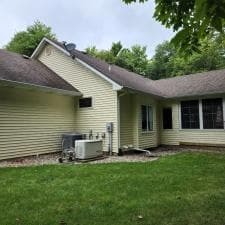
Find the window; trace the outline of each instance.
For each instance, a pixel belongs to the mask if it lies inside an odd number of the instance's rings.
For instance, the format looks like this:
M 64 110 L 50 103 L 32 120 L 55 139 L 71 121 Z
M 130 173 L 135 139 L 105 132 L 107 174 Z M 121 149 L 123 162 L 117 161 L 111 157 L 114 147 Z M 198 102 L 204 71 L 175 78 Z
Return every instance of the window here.
M 181 116 L 182 128 L 185 129 L 198 129 L 200 128 L 199 117 L 199 101 L 197 100 L 193 100 L 191 101 L 182 101 L 181 104 Z
M 88 98 L 83 98 L 79 99 L 79 107 L 82 108 L 92 107 L 92 98 L 90 97 Z
M 163 129 L 172 129 L 172 108 L 164 108 L 163 111 Z
M 216 99 L 203 99 L 202 102 L 203 121 L 203 128 L 206 129 L 222 129 L 224 128 L 223 113 L 223 103 L 222 98 L 218 98 Z
M 153 130 L 153 115 L 152 108 L 151 106 L 147 106 L 143 105 L 141 106 L 142 116 L 142 130 L 144 131 L 148 131 Z

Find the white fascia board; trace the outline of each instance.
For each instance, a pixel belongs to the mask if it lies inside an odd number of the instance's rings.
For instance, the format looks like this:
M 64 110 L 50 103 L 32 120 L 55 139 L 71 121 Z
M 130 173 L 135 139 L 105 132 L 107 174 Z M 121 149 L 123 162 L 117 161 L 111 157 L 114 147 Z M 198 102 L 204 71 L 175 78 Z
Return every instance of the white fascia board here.
M 96 74 L 105 80 L 112 84 L 112 86 L 113 90 L 118 91 L 122 89 L 123 87 L 112 80 L 106 76 L 102 73 L 90 66 L 88 64 L 81 60 L 77 58 L 76 59 L 76 60 L 87 68 L 89 69 Z M 44 47 L 46 43 L 50 44 L 68 56 L 71 56 L 71 54 L 67 51 L 56 44 L 50 40 L 44 37 L 35 50 L 32 55 L 31 58 L 35 58 L 43 48 Z
M 43 47 L 45 43 L 45 38 L 43 38 L 36 48 L 32 54 L 30 58 L 35 58 L 35 57 Z
M 124 87 L 120 85 L 115 82 L 109 78 L 107 77 L 102 73 L 90 66 L 88 64 L 77 58 L 76 59 L 76 60 L 87 68 L 89 69 L 96 74 L 105 80 L 112 84 L 113 88 L 113 90 L 118 91 L 122 89 Z
M 44 37 L 39 44 L 31 56 L 31 58 L 35 58 L 43 48 L 44 47 L 46 43 L 50 44 L 56 48 L 61 51 L 68 56 L 70 56 L 70 53 L 56 44 L 50 40 Z
M 8 80 L 4 79 L 0 79 L 0 86 L 4 86 L 19 87 L 29 89 L 41 90 L 47 92 L 57 93 L 65 95 L 74 96 L 82 96 L 82 93 L 74 91 L 72 91 L 61 89 L 50 87 L 49 87 L 38 85 L 27 83 L 26 83 L 15 81 Z

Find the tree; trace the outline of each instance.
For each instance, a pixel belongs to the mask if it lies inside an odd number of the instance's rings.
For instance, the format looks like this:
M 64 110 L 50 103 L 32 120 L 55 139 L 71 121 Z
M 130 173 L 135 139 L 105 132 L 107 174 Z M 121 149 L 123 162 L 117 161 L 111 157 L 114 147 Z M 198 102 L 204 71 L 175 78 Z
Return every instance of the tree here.
M 52 33 L 52 29 L 39 21 L 37 21 L 32 25 L 27 27 L 26 31 L 23 31 L 17 32 L 11 40 L 5 47 L 7 50 L 30 56 L 33 52 L 44 36 L 51 39 L 56 40 L 56 35 Z
M 116 42 L 113 42 L 111 47 L 110 51 L 114 57 L 118 57 L 117 56 L 122 49 L 123 47 L 120 41 Z
M 90 55 L 105 61 L 108 63 L 113 64 L 115 64 L 116 58 L 118 54 L 123 47 L 120 41 L 118 42 L 113 42 L 111 48 L 108 50 L 99 50 L 94 46 L 86 48 L 86 53 Z
M 216 34 L 217 35 L 211 35 L 206 38 L 200 42 L 200 52 L 194 52 L 192 55 L 188 56 L 182 53 L 177 49 L 173 45 L 167 41 L 157 46 L 155 54 L 148 66 L 147 71 L 147 76 L 153 79 L 158 79 L 171 77 L 200 72 L 204 71 L 208 71 L 218 69 L 225 68 L 225 51 L 224 36 Z
M 93 56 L 106 61 L 106 62 L 115 64 L 121 67 L 154 80 L 171 77 L 185 75 L 204 71 L 208 71 L 218 69 L 225 68 L 225 35 L 216 33 L 208 36 L 200 41 L 199 52 L 194 52 L 190 55 L 187 55 L 179 51 L 171 42 L 167 41 L 160 44 L 156 47 L 155 54 L 152 59 L 148 59 L 145 46 L 135 45 L 130 48 L 123 48 L 120 42 L 113 43 L 111 48 L 108 50 L 98 50 L 95 46 L 90 48 L 86 49 L 87 53 Z
M 156 48 L 154 57 L 152 59 L 149 63 L 147 69 L 147 76 L 154 80 L 160 79 L 161 78 L 168 77 L 172 74 L 169 74 L 168 67 L 168 65 L 170 61 L 170 59 L 174 57 L 176 53 L 176 50 L 173 45 L 172 45 L 167 41 L 163 43 L 158 45 Z
M 111 64 L 115 64 L 126 69 L 139 74 L 144 75 L 146 74 L 147 64 L 148 66 L 148 60 L 146 52 L 146 47 L 143 47 L 139 45 L 135 45 L 130 48 L 132 49 L 127 49 L 122 46 L 121 42 L 118 42 L 114 43 L 113 41 L 111 48 L 108 50 L 98 50 L 95 46 L 86 48 L 87 55 L 88 54 L 97 58 L 105 61 Z
M 119 66 L 127 69 L 131 71 L 145 76 L 148 63 L 148 58 L 146 52 L 146 48 L 145 46 L 143 47 L 139 45 L 135 45 L 130 48 L 132 49 L 123 49 L 117 57 L 115 63 L 115 64 Z
M 222 33 L 225 27 L 225 0 L 210 1 L 208 0 L 169 0 L 155 0 L 156 8 L 155 6 L 154 18 L 167 28 L 171 28 L 177 33 L 172 41 L 177 47 L 187 53 L 195 51 L 199 51 L 200 40 L 202 40 L 211 34 L 215 31 Z M 143 3 L 149 0 L 121 0 L 128 4 L 134 2 L 138 2 Z

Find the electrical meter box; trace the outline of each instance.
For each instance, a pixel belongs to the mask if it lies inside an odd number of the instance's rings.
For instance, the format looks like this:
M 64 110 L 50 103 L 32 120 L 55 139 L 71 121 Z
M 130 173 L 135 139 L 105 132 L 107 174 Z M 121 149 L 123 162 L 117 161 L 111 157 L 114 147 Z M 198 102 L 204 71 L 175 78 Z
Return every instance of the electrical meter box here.
M 113 124 L 114 123 L 110 122 L 106 124 L 106 129 L 108 133 L 112 133 L 113 131 Z

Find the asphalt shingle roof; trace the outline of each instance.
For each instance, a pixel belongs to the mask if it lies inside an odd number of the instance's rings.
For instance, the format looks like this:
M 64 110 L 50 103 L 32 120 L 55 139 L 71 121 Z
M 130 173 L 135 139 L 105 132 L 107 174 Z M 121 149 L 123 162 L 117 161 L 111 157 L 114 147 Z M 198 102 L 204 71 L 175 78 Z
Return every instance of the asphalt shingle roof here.
M 182 76 L 154 81 L 154 86 L 158 89 L 163 90 L 164 94 L 164 97 L 169 98 L 187 97 L 192 96 L 199 96 L 212 94 L 225 93 L 225 69 L 221 69 L 223 70 L 217 70 Z
M 72 57 L 75 57 L 81 60 L 100 72 L 115 82 L 124 87 L 150 94 L 160 97 L 165 98 L 175 98 L 206 95 L 221 93 L 225 93 L 225 69 L 206 72 L 194 74 L 171 78 L 154 81 L 132 72 L 126 70 L 122 68 L 115 65 L 110 65 L 104 61 L 95 58 L 83 52 L 76 50 L 70 52 Z M 54 42 L 58 45 L 66 50 L 65 46 L 59 42 Z
M 72 58 L 76 58 L 82 61 L 103 74 L 110 79 L 120 85 L 126 88 L 145 93 L 150 94 L 157 97 L 164 98 L 177 98 L 195 96 L 208 95 L 212 94 L 225 93 L 225 69 L 212 71 L 189 75 L 165 79 L 154 81 L 132 72 L 122 68 L 115 65 L 111 65 L 102 60 L 93 57 L 84 52 L 75 49 L 69 52 L 65 47 L 63 43 L 50 40 L 53 42 L 64 50 L 65 50 L 70 54 Z
M 0 80 L 4 80 L 22 83 L 25 84 L 35 85 L 40 86 L 57 89 L 75 92 L 79 91 L 71 85 L 42 63 L 34 59 L 26 58 L 19 54 L 0 49 Z

